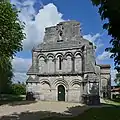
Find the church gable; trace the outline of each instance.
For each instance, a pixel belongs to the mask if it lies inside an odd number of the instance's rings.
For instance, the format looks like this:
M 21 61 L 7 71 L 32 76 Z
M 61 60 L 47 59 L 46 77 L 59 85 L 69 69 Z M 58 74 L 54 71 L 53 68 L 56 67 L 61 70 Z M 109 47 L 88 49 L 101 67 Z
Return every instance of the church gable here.
M 84 39 L 83 38 L 80 33 L 80 23 L 75 21 L 68 21 L 66 22 L 62 22 L 58 24 L 55 26 L 49 27 L 45 29 L 45 35 L 42 43 L 38 45 L 39 46 L 35 49 L 38 50 L 46 51 L 51 50 L 57 50 L 66 49 L 79 48 L 83 46 L 84 44 L 88 44 L 89 46 L 89 41 Z
M 80 23 L 75 21 L 69 21 L 67 22 L 62 22 L 58 24 L 55 26 L 46 28 L 45 31 L 44 42 L 47 42 L 45 43 L 50 42 L 55 42 L 53 43 L 59 42 L 70 41 L 73 37 L 78 36 L 80 36 Z

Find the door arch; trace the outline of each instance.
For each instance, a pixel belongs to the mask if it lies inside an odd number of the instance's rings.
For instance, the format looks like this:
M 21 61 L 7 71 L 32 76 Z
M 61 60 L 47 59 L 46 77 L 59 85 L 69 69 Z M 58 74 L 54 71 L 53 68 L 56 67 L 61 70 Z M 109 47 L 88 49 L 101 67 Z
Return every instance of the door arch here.
M 65 87 L 63 85 L 59 85 L 58 88 L 58 101 L 65 101 Z

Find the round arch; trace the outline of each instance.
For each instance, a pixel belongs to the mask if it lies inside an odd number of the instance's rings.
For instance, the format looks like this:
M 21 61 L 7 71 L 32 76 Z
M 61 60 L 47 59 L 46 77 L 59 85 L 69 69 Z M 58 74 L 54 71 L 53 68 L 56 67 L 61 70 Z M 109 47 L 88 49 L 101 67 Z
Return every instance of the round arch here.
M 74 68 L 76 72 L 82 72 L 84 66 L 83 61 L 84 63 L 83 57 L 83 53 L 82 55 L 81 51 L 76 51 L 74 54 Z
M 71 52 L 67 52 L 64 54 L 64 58 L 67 58 L 65 57 L 70 56 L 72 59 L 74 56 Z
M 50 87 L 51 89 L 51 84 L 49 80 L 47 79 L 43 79 L 39 81 L 41 82 L 39 83 L 45 84 L 43 83 L 47 83 Z
M 47 58 L 48 60 L 50 56 L 51 57 L 54 59 L 55 57 L 53 53 L 49 53 L 47 54 Z
M 108 84 L 110 78 L 103 77 L 102 75 L 100 83 L 103 84 L 106 86 L 106 84 Z M 105 84 L 105 81 L 106 81 L 106 84 Z M 106 80 L 104 81 L 104 80 Z M 104 81 L 104 82 L 103 82 Z
M 81 87 L 81 80 L 79 79 L 75 79 L 71 81 L 70 84 L 71 87 L 76 84 L 80 85 Z
M 63 53 L 57 52 L 59 53 L 55 54 L 55 58 L 58 58 L 56 57 L 61 56 L 63 59 Z
M 77 57 L 75 56 L 80 55 L 83 60 L 83 55 L 81 51 L 77 51 L 74 53 L 74 57 Z
M 59 85 L 57 89 L 58 95 L 57 94 L 58 101 L 65 101 L 65 87 L 63 85 Z
M 53 88 L 55 88 L 59 86 L 59 85 L 63 85 L 66 89 L 69 89 L 69 85 L 68 85 L 67 81 L 66 81 L 62 79 L 58 79 L 54 80 L 52 84 L 53 86 Z
M 36 57 L 39 59 L 42 57 L 45 59 L 46 59 L 46 56 L 44 54 L 40 54 Z

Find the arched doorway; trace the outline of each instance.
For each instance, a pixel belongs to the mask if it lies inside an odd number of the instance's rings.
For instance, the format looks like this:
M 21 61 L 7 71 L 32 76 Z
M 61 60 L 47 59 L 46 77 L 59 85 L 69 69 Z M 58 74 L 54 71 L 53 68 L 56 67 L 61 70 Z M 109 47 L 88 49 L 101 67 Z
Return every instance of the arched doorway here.
M 65 87 L 63 85 L 59 85 L 58 88 L 58 101 L 65 101 Z

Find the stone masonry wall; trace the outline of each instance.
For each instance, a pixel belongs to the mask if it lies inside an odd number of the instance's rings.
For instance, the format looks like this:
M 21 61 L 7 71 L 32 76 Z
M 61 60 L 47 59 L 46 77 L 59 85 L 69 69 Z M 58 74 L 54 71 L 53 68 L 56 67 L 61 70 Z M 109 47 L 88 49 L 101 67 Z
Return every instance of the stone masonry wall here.
M 80 76 L 61 76 L 57 77 L 40 77 L 39 80 L 41 82 L 37 83 L 28 83 L 27 86 L 27 91 L 32 91 L 34 93 L 39 93 L 39 96 L 40 100 L 53 101 L 58 101 L 58 87 L 59 85 L 63 85 L 65 88 L 65 101 L 72 102 L 80 102 L 81 100 L 81 96 L 83 92 L 82 79 L 82 77 Z

